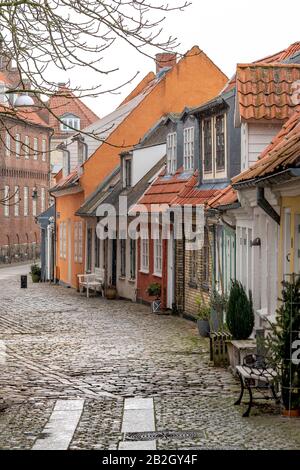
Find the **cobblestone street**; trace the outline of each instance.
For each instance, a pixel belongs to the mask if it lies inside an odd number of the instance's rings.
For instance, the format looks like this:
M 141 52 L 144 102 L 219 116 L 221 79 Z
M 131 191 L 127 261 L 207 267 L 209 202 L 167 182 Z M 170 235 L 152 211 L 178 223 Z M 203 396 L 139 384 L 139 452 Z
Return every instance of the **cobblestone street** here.
M 84 406 L 69 446 L 70 449 L 117 449 L 124 436 L 122 425 L 125 398 L 153 398 L 155 419 L 156 443 L 158 449 L 300 449 L 300 421 L 282 417 L 272 405 L 254 407 L 250 418 L 242 418 L 243 407 L 232 406 L 239 393 L 239 385 L 228 371 L 208 366 L 208 341 L 200 339 L 194 323 L 177 317 L 151 314 L 148 307 L 121 301 L 110 301 L 97 297 L 88 299 L 71 289 L 43 284 L 33 284 L 29 281 L 28 289 L 20 289 L 19 271 L 15 268 L 1 268 L 0 319 L 0 338 L 5 354 L 0 363 L 0 389 L 7 408 L 0 412 L 0 449 L 31 449 L 37 440 L 44 437 L 44 430 L 58 400 L 81 400 Z M 142 440 L 148 437 L 141 434 L 136 440 Z

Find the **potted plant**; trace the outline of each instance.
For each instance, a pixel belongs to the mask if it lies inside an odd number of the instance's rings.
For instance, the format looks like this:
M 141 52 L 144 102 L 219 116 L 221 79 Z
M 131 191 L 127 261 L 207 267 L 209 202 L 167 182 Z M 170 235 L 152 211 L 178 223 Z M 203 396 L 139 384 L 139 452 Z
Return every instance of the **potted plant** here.
M 106 297 L 108 300 L 112 300 L 116 299 L 117 294 L 117 290 L 115 285 L 113 284 L 112 283 L 110 278 L 110 281 L 106 288 L 105 293 Z
M 41 276 L 41 269 L 38 265 L 38 264 L 35 263 L 31 265 L 30 275 L 31 273 L 32 282 L 35 283 L 40 282 Z
M 300 416 L 300 356 L 299 352 L 300 338 L 300 275 L 298 278 L 294 275 L 291 280 L 282 282 L 282 293 L 281 304 L 276 313 L 276 323 L 270 323 L 271 332 L 266 341 L 266 346 L 268 357 L 271 362 L 278 372 L 278 380 L 280 384 L 283 408 L 284 406 L 283 414 L 289 416 Z
M 230 292 L 227 304 L 226 315 L 226 320 L 227 326 L 236 345 L 236 340 L 247 340 L 253 331 L 254 323 L 254 315 L 251 290 L 248 297 L 242 283 L 232 279 Z M 240 350 L 229 341 L 228 346 L 229 361 L 234 373 L 235 371 L 235 367 L 242 362 L 242 357 L 240 357 Z M 243 343 L 243 354 L 246 355 L 254 352 L 253 349 L 257 349 L 255 345 L 249 344 L 249 350 Z
M 151 283 L 146 290 L 147 294 L 151 297 L 155 297 L 156 298 L 155 300 L 151 302 L 151 311 L 154 313 L 159 311 L 161 304 L 160 298 L 161 294 L 161 284 L 157 283 Z
M 224 321 L 224 312 L 226 311 L 228 299 L 227 294 L 219 293 L 215 287 L 211 293 L 210 300 L 211 311 L 210 318 L 210 323 L 212 331 L 219 331 L 223 327 Z
M 203 337 L 208 337 L 210 332 L 210 325 L 209 321 L 210 317 L 210 306 L 207 306 L 201 298 L 197 298 L 196 302 L 197 302 L 198 307 L 197 316 L 196 315 L 197 320 L 197 324 L 200 336 Z

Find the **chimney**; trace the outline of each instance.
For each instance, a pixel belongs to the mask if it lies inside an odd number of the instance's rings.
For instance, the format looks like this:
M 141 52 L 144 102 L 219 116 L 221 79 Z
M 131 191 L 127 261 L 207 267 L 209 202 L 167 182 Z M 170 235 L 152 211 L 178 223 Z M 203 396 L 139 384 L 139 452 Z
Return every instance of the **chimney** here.
M 175 53 L 159 53 L 155 55 L 156 69 L 156 74 L 158 74 L 162 69 L 167 68 L 165 67 L 172 68 L 175 64 L 176 66 L 177 58 L 177 54 Z

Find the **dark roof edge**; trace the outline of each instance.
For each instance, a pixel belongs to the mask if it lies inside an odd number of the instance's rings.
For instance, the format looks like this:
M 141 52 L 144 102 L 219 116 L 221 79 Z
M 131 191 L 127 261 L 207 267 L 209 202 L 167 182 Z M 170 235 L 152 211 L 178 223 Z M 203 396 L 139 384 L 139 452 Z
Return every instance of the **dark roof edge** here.
M 236 183 L 232 183 L 232 187 L 237 190 L 242 189 L 249 187 L 253 187 L 259 185 L 263 185 L 264 182 L 276 183 L 288 180 L 292 178 L 300 176 L 300 168 L 294 167 L 296 168 L 291 168 L 284 170 L 280 172 L 274 173 L 268 176 L 264 176 L 260 178 L 255 178 Z

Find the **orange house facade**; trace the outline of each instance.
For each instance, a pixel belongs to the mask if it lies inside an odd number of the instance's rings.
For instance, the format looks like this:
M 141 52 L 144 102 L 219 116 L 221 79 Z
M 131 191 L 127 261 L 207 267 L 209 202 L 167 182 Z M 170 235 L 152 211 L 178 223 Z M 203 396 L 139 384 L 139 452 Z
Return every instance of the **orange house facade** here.
M 88 243 L 96 244 L 95 236 L 95 230 L 86 229 L 90 222 L 74 215 L 88 197 L 96 190 L 99 185 L 114 169 L 119 163 L 119 156 L 120 152 L 133 147 L 150 128 L 165 114 L 181 112 L 184 107 L 192 107 L 205 102 L 217 95 L 226 84 L 227 78 L 222 72 L 196 45 L 182 58 L 177 62 L 175 57 L 168 56 L 169 62 L 163 60 L 163 67 L 159 63 L 163 58 L 160 53 L 157 63 L 156 75 L 152 73 L 148 74 L 136 88 L 115 111 L 95 124 L 95 128 L 108 129 L 108 121 L 111 125 L 105 136 L 105 140 L 88 159 L 68 176 L 59 180 L 51 193 L 55 197 L 56 207 L 56 278 L 62 283 L 77 288 L 77 275 L 82 273 L 89 269 L 90 262 L 85 255 Z

